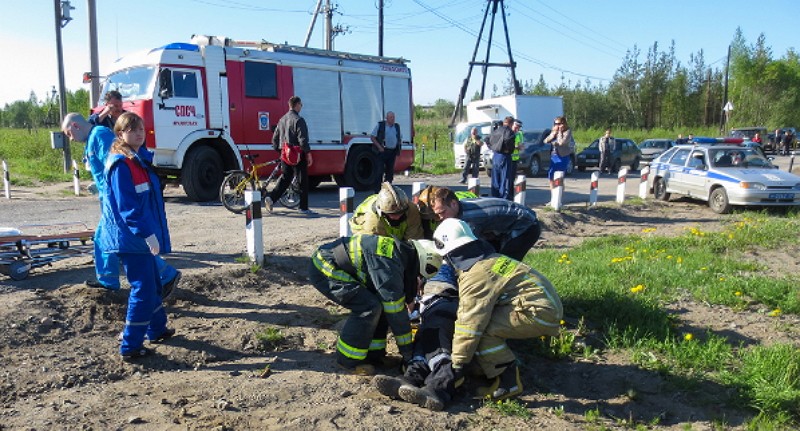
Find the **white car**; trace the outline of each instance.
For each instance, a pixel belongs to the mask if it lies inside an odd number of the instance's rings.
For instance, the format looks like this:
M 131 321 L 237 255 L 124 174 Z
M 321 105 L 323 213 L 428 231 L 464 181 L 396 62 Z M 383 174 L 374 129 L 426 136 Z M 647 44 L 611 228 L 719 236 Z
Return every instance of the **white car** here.
M 678 194 L 708 202 L 710 208 L 719 214 L 729 213 L 733 206 L 800 206 L 800 176 L 779 169 L 775 166 L 756 149 L 737 145 L 680 145 L 671 148 L 653 160 L 648 181 L 650 188 L 657 199 L 668 201 L 671 194 Z

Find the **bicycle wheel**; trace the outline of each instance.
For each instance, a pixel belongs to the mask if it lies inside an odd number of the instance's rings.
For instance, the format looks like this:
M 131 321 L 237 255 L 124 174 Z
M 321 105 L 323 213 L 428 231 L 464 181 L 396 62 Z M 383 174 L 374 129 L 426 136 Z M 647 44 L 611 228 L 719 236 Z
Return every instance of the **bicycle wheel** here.
M 219 194 L 221 202 L 225 208 L 234 213 L 241 213 L 246 210 L 248 206 L 245 200 L 245 191 L 254 191 L 255 187 L 248 173 L 241 171 L 234 171 L 227 175 L 221 184 Z
M 295 177 L 291 184 L 284 193 L 279 200 L 282 205 L 287 208 L 292 209 L 297 208 L 300 203 L 300 195 L 301 193 L 297 177 Z

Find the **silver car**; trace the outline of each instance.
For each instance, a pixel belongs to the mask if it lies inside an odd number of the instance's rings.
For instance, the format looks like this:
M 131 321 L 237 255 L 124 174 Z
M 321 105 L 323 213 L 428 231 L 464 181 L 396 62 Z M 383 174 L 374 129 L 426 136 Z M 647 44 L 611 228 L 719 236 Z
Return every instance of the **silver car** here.
M 679 145 L 668 150 L 653 160 L 648 181 L 650 189 L 658 200 L 669 200 L 672 193 L 707 201 L 711 210 L 721 214 L 729 213 L 733 206 L 800 206 L 800 176 L 778 169 L 756 149 L 734 145 Z

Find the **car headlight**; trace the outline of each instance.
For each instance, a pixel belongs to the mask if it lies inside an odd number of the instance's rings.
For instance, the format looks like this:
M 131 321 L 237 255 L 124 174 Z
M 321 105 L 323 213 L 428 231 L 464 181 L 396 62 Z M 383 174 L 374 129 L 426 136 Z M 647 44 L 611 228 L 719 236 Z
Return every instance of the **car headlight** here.
M 766 185 L 762 183 L 756 182 L 748 182 L 744 181 L 739 183 L 740 187 L 744 189 L 765 190 L 767 189 Z

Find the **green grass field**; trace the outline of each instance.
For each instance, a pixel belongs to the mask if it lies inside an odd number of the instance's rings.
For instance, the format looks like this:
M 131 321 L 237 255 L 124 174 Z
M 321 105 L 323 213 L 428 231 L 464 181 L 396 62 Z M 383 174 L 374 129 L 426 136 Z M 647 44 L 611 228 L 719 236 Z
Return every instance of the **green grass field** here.
M 50 139 L 50 130 L 38 129 L 29 132 L 29 130 L 0 128 L 0 160 L 6 161 L 10 174 L 10 180 L 13 185 L 30 186 L 40 183 L 70 181 L 72 177 L 72 172 L 63 173 L 63 150 L 55 150 L 51 148 Z M 71 143 L 70 147 L 72 159 L 82 166 L 83 148 L 83 143 Z M 84 171 L 86 178 L 91 176 Z

